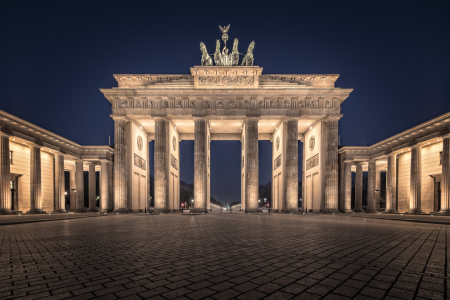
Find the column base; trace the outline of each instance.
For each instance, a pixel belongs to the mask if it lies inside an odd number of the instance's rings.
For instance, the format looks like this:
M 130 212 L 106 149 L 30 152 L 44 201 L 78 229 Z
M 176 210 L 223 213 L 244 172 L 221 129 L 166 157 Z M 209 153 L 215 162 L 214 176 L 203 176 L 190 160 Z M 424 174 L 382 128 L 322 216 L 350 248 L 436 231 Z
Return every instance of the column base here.
M 357 208 L 356 210 L 356 208 L 352 211 L 355 212 L 363 212 L 365 211 L 361 208 Z
M 336 209 L 325 209 L 324 212 L 326 214 L 335 214 L 340 212 Z
M 450 215 L 450 210 L 440 210 L 440 211 L 435 214 L 437 215 Z
M 364 212 L 367 213 L 376 213 L 379 212 L 375 209 L 368 209 Z
M 51 212 L 52 213 L 68 213 L 68 211 L 64 209 L 60 209 L 56 210 Z
M 16 211 L 9 209 L 0 209 L 0 215 L 11 215 L 20 214 L 23 212 L 21 211 Z
M 346 209 L 345 211 L 344 209 L 344 213 L 353 213 L 354 211 L 350 209 Z
M 103 209 L 98 212 L 100 213 L 109 213 L 113 211 L 111 210 L 107 209 Z
M 113 213 L 121 214 L 125 214 L 129 212 L 128 209 L 124 208 L 121 208 L 114 210 Z
M 83 209 L 76 209 L 72 211 L 75 213 L 85 213 L 87 212 Z
M 422 210 L 418 209 L 412 209 L 408 211 L 408 214 L 421 214 L 423 213 Z
M 31 209 L 25 213 L 29 214 L 46 214 L 46 212 L 41 209 Z
M 284 212 L 288 214 L 289 213 L 297 213 L 301 210 L 297 209 L 286 209 Z
M 89 208 L 87 212 L 99 212 L 95 209 L 97 208 Z
M 208 211 L 205 207 L 205 209 L 194 209 L 189 212 L 192 214 L 201 214 L 208 213 Z
M 386 210 L 382 213 L 389 213 L 398 214 L 399 212 L 395 209 L 389 209 L 391 210 Z

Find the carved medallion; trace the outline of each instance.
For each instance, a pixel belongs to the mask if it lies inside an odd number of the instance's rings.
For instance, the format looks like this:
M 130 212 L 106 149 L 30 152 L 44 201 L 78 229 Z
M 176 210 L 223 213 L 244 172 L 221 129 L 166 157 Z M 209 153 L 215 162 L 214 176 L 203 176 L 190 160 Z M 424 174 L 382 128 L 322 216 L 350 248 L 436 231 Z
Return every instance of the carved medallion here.
M 176 139 L 174 136 L 172 142 L 173 146 L 173 150 L 176 151 Z
M 314 135 L 312 136 L 311 137 L 309 141 L 309 147 L 310 151 L 314 150 L 315 144 L 315 137 Z
M 137 145 L 139 150 L 142 151 L 143 145 L 143 141 L 141 136 L 138 136 L 137 141 Z
M 276 140 L 276 149 L 278 152 L 280 144 L 280 140 L 279 135 Z

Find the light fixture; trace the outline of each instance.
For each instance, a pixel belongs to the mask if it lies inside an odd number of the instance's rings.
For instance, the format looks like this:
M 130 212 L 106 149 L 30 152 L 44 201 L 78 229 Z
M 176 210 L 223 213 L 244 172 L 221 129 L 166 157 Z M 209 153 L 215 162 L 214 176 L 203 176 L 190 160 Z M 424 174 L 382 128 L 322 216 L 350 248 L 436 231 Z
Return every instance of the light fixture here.
M 175 129 L 177 129 L 176 125 L 174 128 Z
M 142 129 L 142 126 L 140 126 L 140 129 Z
M 276 125 L 276 131 L 278 127 Z
M 310 126 L 310 130 L 312 130 L 312 126 Z
M 15 139 L 16 138 L 11 139 L 14 141 Z

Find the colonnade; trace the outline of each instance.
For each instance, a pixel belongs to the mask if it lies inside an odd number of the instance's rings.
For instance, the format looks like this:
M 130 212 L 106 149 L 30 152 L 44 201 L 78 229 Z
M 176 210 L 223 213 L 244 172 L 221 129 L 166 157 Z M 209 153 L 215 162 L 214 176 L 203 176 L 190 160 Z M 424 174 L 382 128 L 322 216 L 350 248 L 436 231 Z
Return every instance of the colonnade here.
M 83 164 L 89 164 L 89 211 L 96 211 L 96 198 L 95 167 L 94 163 L 81 160 L 77 160 L 75 169 L 70 171 L 70 210 L 78 212 L 84 212 L 84 187 Z M 15 214 L 21 211 L 12 211 L 11 186 L 10 135 L 0 132 L 0 214 Z M 33 214 L 42 214 L 47 212 L 43 210 L 42 169 L 41 153 L 43 146 L 36 144 L 29 144 L 30 154 L 29 182 L 30 186 L 30 208 L 26 213 Z M 65 199 L 64 154 L 58 152 L 53 154 L 54 160 L 54 209 L 51 213 L 67 213 Z M 111 211 L 109 197 L 110 184 L 109 180 L 108 171 L 112 166 L 112 162 L 105 161 L 101 161 L 102 170 L 101 171 L 100 197 L 101 201 L 100 207 L 102 212 L 106 212 Z
M 371 159 L 367 162 L 356 162 L 355 193 L 355 205 L 354 212 L 362 212 L 363 168 L 363 164 L 368 164 L 368 182 L 367 207 L 366 212 L 370 213 L 380 211 L 380 171 L 376 171 L 376 165 L 377 159 Z M 422 213 L 422 148 L 424 143 L 412 145 L 409 149 L 411 150 L 409 182 L 409 208 L 408 213 L 417 214 Z M 392 213 L 398 213 L 397 204 L 397 182 L 398 178 L 397 163 L 397 155 L 403 152 L 398 151 L 387 154 L 386 183 L 386 207 L 385 212 Z M 450 149 L 449 145 L 450 137 L 447 135 L 442 138 L 443 144 L 442 153 L 441 198 L 439 199 L 441 207 L 439 212 L 443 214 L 450 214 Z M 344 188 L 345 192 L 344 201 L 345 212 L 352 212 L 351 207 L 351 187 L 352 183 L 351 176 L 351 167 L 353 162 L 347 160 L 344 164 Z

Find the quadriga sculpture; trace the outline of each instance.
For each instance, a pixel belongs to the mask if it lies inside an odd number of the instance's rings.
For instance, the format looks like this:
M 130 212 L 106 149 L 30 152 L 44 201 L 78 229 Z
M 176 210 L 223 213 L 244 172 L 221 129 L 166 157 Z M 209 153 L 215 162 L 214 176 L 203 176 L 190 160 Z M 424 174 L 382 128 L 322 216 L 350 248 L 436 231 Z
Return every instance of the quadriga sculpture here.
M 244 66 L 252 66 L 254 61 L 253 52 L 254 47 L 255 43 L 256 42 L 252 41 L 249 46 L 248 49 L 247 53 L 242 60 L 241 65 Z
M 210 56 L 207 52 L 206 46 L 205 46 L 203 42 L 200 42 L 200 49 L 202 53 L 201 65 L 204 66 L 212 66 L 213 64 L 213 62 Z

